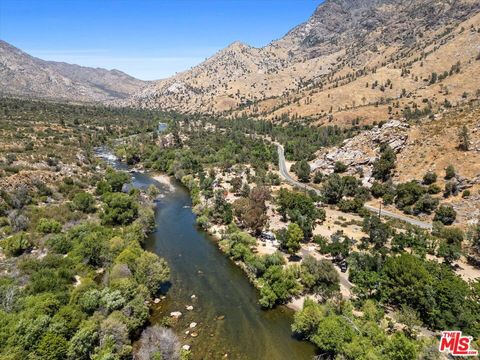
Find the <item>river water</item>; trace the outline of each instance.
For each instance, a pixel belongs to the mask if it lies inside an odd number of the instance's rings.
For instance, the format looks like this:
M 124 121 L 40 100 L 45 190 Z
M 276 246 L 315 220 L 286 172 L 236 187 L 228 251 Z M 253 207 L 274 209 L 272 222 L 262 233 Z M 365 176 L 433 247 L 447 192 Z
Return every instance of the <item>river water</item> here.
M 174 327 L 183 344 L 191 345 L 192 359 L 293 360 L 312 359 L 315 352 L 314 346 L 309 343 L 292 338 L 290 326 L 293 320 L 293 311 L 283 306 L 268 311 L 262 310 L 258 304 L 258 292 L 249 282 L 242 270 L 220 252 L 214 239 L 196 226 L 188 191 L 180 184 L 173 181 L 170 186 L 157 182 L 147 174 L 133 173 L 133 185 L 141 189 L 153 184 L 161 190 L 161 195 L 157 203 L 155 212 L 156 230 L 149 238 L 145 248 L 168 260 L 171 270 L 171 285 L 166 293 L 166 297 L 159 303 L 150 321 L 155 324 L 173 311 L 179 311 L 183 314 Z M 116 168 L 126 170 L 127 166 L 110 158 L 108 161 Z M 190 322 L 197 322 L 196 328 L 189 329 Z M 188 305 L 194 306 L 192 311 L 185 310 Z M 196 337 L 191 336 L 192 332 L 196 333 Z

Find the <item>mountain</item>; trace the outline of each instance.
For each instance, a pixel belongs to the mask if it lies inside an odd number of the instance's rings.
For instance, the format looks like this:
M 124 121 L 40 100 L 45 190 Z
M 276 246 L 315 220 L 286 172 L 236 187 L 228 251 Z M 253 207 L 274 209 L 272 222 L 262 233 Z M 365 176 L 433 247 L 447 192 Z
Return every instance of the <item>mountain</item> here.
M 336 123 L 365 123 L 397 116 L 406 105 L 415 108 L 412 99 L 421 97 L 424 104 L 439 105 L 446 100 L 454 104 L 475 95 L 478 86 L 473 80 L 480 69 L 479 53 L 480 33 L 480 2 L 473 0 L 328 0 L 321 4 L 307 21 L 291 30 L 283 37 L 261 48 L 255 48 L 240 42 L 235 42 L 192 69 L 153 83 L 135 94 L 125 102 L 129 105 L 151 108 L 160 108 L 193 113 L 197 112 L 222 114 L 228 116 L 246 115 L 274 119 L 290 119 L 300 117 L 319 124 L 336 120 Z
M 117 70 L 108 70 L 100 68 L 91 68 L 59 62 L 45 61 L 31 56 L 25 53 L 4 41 L 0 40 L 0 93 L 24 97 L 41 98 L 56 100 L 84 102 L 105 102 L 125 98 L 139 90 L 148 83 L 137 79 Z

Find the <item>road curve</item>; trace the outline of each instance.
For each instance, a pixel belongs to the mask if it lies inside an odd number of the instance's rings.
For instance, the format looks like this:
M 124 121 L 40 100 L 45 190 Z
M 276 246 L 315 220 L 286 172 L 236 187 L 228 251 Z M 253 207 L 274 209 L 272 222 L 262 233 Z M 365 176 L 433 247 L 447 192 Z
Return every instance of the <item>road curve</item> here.
M 286 166 L 285 160 L 284 149 L 282 145 L 278 143 L 274 143 L 277 147 L 278 157 L 278 162 L 279 170 L 280 174 L 284 180 L 292 185 L 302 189 L 311 190 L 320 195 L 320 191 L 309 185 L 297 181 L 291 177 Z M 410 218 L 406 216 L 390 212 L 390 211 L 382 209 L 381 211 L 381 215 L 384 216 L 397 219 L 406 222 L 424 229 L 432 229 L 432 224 L 418 220 Z M 370 211 L 378 214 L 380 210 L 379 208 L 368 205 L 364 205 L 365 208 Z

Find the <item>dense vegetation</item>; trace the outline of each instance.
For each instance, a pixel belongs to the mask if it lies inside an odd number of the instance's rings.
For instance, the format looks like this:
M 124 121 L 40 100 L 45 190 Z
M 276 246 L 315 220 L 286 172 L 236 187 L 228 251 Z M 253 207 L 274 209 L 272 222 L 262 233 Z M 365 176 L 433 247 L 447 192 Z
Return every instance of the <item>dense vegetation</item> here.
M 132 357 L 132 341 L 140 336 L 149 319 L 151 299 L 159 293 L 161 286 L 169 279 L 169 267 L 163 259 L 142 249 L 143 242 L 153 227 L 153 212 L 147 196 L 136 190 L 126 191 L 124 184 L 130 182 L 130 176 L 104 167 L 94 156 L 93 147 L 105 141 L 153 129 L 157 125 L 150 112 L 34 102 L 14 99 L 2 99 L 0 108 L 2 143 L 0 150 L 0 179 L 2 186 L 0 193 L 0 246 L 5 257 L 0 258 L 0 358 L 5 359 L 124 359 Z
M 93 146 L 120 136 L 124 140 L 113 143 L 117 154 L 133 165 L 164 172 L 177 178 L 189 189 L 199 226 L 209 230 L 213 225 L 221 228 L 219 245 L 226 254 L 242 267 L 258 289 L 260 306 L 267 308 L 282 304 L 299 295 L 313 295 L 319 302 L 306 301 L 303 310 L 297 313 L 292 329 L 297 335 L 314 343 L 326 358 L 365 359 L 435 359 L 436 354 L 431 342 L 418 336 L 421 327 L 434 330 L 459 329 L 476 338 L 480 335 L 480 281 L 468 283 L 455 274 L 452 264 L 461 256 L 466 237 L 480 249 L 480 228 L 467 233 L 452 225 L 457 217 L 452 207 L 440 203 L 441 198 L 458 192 L 454 167 L 446 168 L 444 192 L 437 184 L 439 175 L 430 172 L 417 181 L 393 184 L 391 176 L 395 166 L 395 153 L 387 146 L 382 146 L 380 157 L 373 163 L 375 182 L 369 190 L 354 176 L 346 174 L 348 166 L 337 163 L 332 174 L 310 173 L 306 161 L 319 147 L 339 142 L 352 133 L 331 127 L 316 130 L 241 119 L 227 121 L 147 112 L 101 108 L 95 110 L 68 105 L 56 106 L 42 103 L 23 104 L 17 100 L 4 100 L 7 109 L 1 129 L 10 146 L 2 148 L 2 180 L 16 179 L 9 188 L 0 192 L 0 245 L 7 258 L 1 264 L 8 272 L 0 278 L 0 346 L 6 359 L 34 358 L 65 359 L 123 359 L 132 355 L 132 339 L 171 336 L 165 329 L 149 329 L 141 334 L 149 315 L 148 303 L 168 277 L 168 267 L 162 259 L 143 250 L 141 245 L 151 228 L 151 211 L 147 199 L 155 196 L 155 188 L 143 193 L 124 185 L 129 182 L 128 174 L 101 168 L 92 153 Z M 401 223 L 402 230 L 366 211 L 362 205 L 373 196 L 410 214 L 430 214 L 436 223 L 430 233 Z M 363 217 L 357 224 L 366 235 L 358 242 L 338 231 L 328 238 L 314 234 L 315 227 L 327 219 L 323 203 Z M 284 144 L 289 157 L 298 161 L 293 168 L 301 181 L 316 183 L 320 194 L 278 188 L 280 180 L 276 172 L 277 152 L 268 137 Z M 257 238 L 264 236 L 269 222 L 269 210 L 281 216 L 281 229 L 275 232 L 279 250 L 267 256 L 256 253 Z M 340 275 L 334 263 L 348 264 L 353 297 L 347 302 L 340 293 Z M 32 164 L 40 164 L 55 176 L 51 180 L 21 179 L 22 175 L 36 170 Z M 298 256 L 302 245 L 313 241 L 319 245 L 321 255 L 328 255 L 331 261 L 312 256 Z M 170 124 L 168 132 L 159 137 L 153 131 L 159 118 Z M 150 346 L 139 350 L 147 358 L 157 351 Z M 45 114 L 47 120 L 37 120 L 35 113 Z
M 374 164 L 374 175 L 377 180 L 371 189 L 366 189 L 356 177 L 342 174 L 348 169 L 342 164 L 336 165 L 334 174 L 309 173 L 302 158 L 293 168 L 302 181 L 319 183 L 320 195 L 283 189 L 272 194 L 270 186 L 278 184 L 271 172 L 277 161 L 274 149 L 258 133 L 271 135 L 269 126 L 264 129 L 249 130 L 245 136 L 244 120 L 235 120 L 230 128 L 226 122 L 197 123 L 183 121 L 173 128 L 183 140 L 168 148 L 139 152 L 137 157 L 147 166 L 173 174 L 190 189 L 199 225 L 207 229 L 214 224 L 227 226 L 220 243 L 222 250 L 243 267 L 250 278 L 260 289 L 260 305 L 270 307 L 302 294 L 315 294 L 324 304 L 306 302 L 303 312 L 297 313 L 293 331 L 316 344 L 325 356 L 358 359 L 393 359 L 436 358 L 433 342 L 417 337 L 421 326 L 433 329 L 460 329 L 475 337 L 479 335 L 478 283 L 469 284 L 457 276 L 450 265 L 460 256 L 465 234 L 457 228 L 449 227 L 456 215 L 449 206 L 440 206 L 435 183 L 438 177 L 433 173 L 425 174 L 423 180 L 394 185 L 390 179 L 395 163 L 395 154 L 388 146 L 382 147 L 380 156 Z M 278 252 L 270 255 L 255 254 L 256 239 L 268 223 L 266 202 L 273 202 L 286 226 L 276 233 L 280 250 L 295 257 L 303 242 L 316 241 L 322 253 L 330 255 L 334 262 L 348 262 L 355 296 L 351 303 L 339 301 L 339 277 L 331 262 L 307 256 L 298 264 L 285 265 L 285 256 Z M 431 233 L 403 225 L 408 231 L 398 231 L 392 225 L 366 212 L 362 205 L 372 197 L 383 197 L 384 203 L 393 203 L 409 214 L 435 213 L 436 226 Z M 341 233 L 334 234 L 330 239 L 312 235 L 314 227 L 325 219 L 325 210 L 317 206 L 318 201 L 338 206 L 341 211 L 359 213 L 364 219 L 362 229 L 367 235 L 359 243 Z M 219 177 L 229 175 L 228 188 L 218 186 Z M 426 260 L 427 253 L 446 260 L 443 264 Z M 225 197 L 230 190 L 235 196 L 235 202 L 229 203 Z M 237 147 L 228 143 L 229 138 L 244 146 Z M 405 326 L 401 332 L 394 325 Z
M 269 121 L 256 120 L 244 118 L 239 119 L 219 120 L 213 120 L 213 123 L 220 128 L 238 131 L 248 134 L 256 134 L 267 137 L 284 145 L 286 158 L 290 160 L 312 160 L 314 154 L 319 148 L 337 144 L 346 138 L 352 136 L 357 130 L 356 128 L 342 129 L 336 126 L 310 127 L 303 124 L 297 124 L 293 122 L 288 122 L 284 124 L 275 124 Z

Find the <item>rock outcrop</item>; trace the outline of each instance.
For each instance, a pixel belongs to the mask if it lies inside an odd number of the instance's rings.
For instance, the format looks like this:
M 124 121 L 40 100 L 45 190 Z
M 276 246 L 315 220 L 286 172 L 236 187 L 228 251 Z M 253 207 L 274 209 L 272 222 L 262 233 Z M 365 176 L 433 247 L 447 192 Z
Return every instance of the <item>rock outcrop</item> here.
M 318 170 L 327 174 L 332 173 L 336 162 L 340 162 L 348 166 L 348 172 L 351 174 L 359 173 L 363 174 L 364 182 L 369 183 L 373 163 L 378 157 L 381 144 L 387 144 L 397 153 L 401 152 L 407 141 L 408 137 L 407 132 L 409 125 L 396 120 L 392 120 L 380 126 L 375 127 L 369 131 L 365 131 L 354 137 L 346 140 L 342 145 L 333 149 L 329 149 L 322 151 L 318 154 L 317 159 L 311 162 L 311 169 L 314 171 Z

